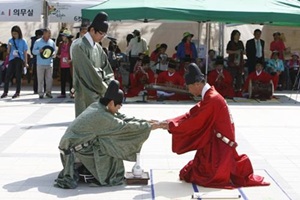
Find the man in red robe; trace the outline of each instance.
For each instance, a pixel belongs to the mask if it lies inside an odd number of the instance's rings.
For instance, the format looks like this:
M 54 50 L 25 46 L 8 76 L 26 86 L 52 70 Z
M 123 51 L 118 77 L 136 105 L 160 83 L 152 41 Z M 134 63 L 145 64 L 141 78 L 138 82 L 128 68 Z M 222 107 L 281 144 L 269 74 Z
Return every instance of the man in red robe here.
M 265 84 L 272 82 L 272 76 L 268 73 L 264 71 L 263 70 L 263 64 L 259 62 L 257 64 L 256 62 L 255 68 L 256 70 L 248 75 L 248 76 L 245 82 L 243 90 L 243 93 L 248 93 L 249 89 L 249 82 L 257 82 Z
M 170 60 L 168 63 L 168 67 L 167 71 L 160 72 L 157 78 L 157 85 L 160 85 L 172 87 L 181 89 L 185 89 L 185 84 L 183 76 L 178 72 L 176 71 L 177 65 L 177 64 L 174 60 Z M 166 99 L 171 100 L 186 100 L 191 99 L 189 95 L 179 94 L 180 93 L 161 91 L 157 91 L 157 93 L 158 99 L 162 100 Z
M 234 96 L 233 79 L 231 75 L 228 71 L 224 69 L 223 65 L 224 63 L 223 58 L 217 57 L 216 61 L 215 62 L 215 69 L 211 71 L 208 75 L 208 82 L 209 84 L 214 86 L 217 91 L 225 98 L 233 98 Z
M 149 56 L 145 56 L 142 60 L 141 65 L 143 66 L 137 66 L 137 69 L 133 72 L 135 73 L 130 74 L 130 87 L 127 92 L 126 95 L 126 97 L 132 97 L 137 96 L 142 92 L 145 90 L 145 85 L 150 84 L 155 82 L 155 75 L 153 71 L 151 70 L 150 65 L 150 60 Z M 148 91 L 148 95 L 155 95 L 155 92 L 153 91 Z
M 185 77 L 185 81 L 190 93 L 196 96 L 202 95 L 202 100 L 199 102 L 185 114 L 172 119 L 160 122 L 160 127 L 168 130 L 172 135 L 172 151 L 178 154 L 182 154 L 191 151 L 196 150 L 196 154 L 193 160 L 189 161 L 180 172 L 180 179 L 189 182 L 206 187 L 227 188 L 232 188 L 244 186 L 256 186 L 269 185 L 269 183 L 264 182 L 262 177 L 253 174 L 253 169 L 250 161 L 246 154 L 238 155 L 236 150 L 235 131 L 233 120 L 225 100 L 217 91 L 206 82 L 203 74 L 195 63 L 191 63 L 188 67 L 188 72 Z

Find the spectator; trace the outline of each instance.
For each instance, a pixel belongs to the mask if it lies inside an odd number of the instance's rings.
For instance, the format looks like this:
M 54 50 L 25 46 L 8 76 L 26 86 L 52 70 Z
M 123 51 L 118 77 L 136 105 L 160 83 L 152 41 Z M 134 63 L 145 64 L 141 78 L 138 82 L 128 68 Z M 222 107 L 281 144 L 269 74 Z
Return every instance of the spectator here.
M 178 59 L 182 62 L 183 62 L 188 58 L 192 61 L 190 62 L 195 62 L 198 56 L 198 55 L 197 51 L 196 46 L 192 41 L 192 39 L 194 35 L 188 32 L 186 32 L 183 34 L 183 38 L 181 41 L 177 46 L 177 59 Z
M 265 44 L 264 40 L 261 39 L 261 33 L 262 33 L 260 29 L 256 29 L 254 32 L 254 38 L 251 39 L 246 42 L 246 48 L 247 62 L 248 74 L 253 73 L 251 72 L 255 71 L 255 67 L 257 62 L 263 63 L 264 61 L 264 48 Z
M 255 66 L 255 71 L 250 73 L 247 78 L 244 85 L 243 90 L 243 96 L 244 96 L 248 95 L 249 87 L 249 83 L 250 81 L 255 82 L 266 84 L 271 82 L 272 80 L 272 76 L 268 73 L 263 70 L 263 63 L 262 63 L 258 61 Z
M 168 65 L 167 58 L 168 60 L 168 55 L 166 54 L 167 46 L 168 48 L 167 44 L 163 43 L 159 45 L 158 46 L 153 52 L 152 52 L 150 57 L 150 61 L 152 61 L 153 65 L 155 68 L 156 73 L 159 74 L 160 72 L 167 71 Z
M 12 38 L 8 40 L 8 44 L 9 60 L 9 64 L 7 69 L 5 78 L 4 91 L 2 95 L 1 94 L 1 98 L 3 98 L 7 97 L 9 88 L 9 83 L 14 74 L 16 78 L 16 91 L 12 98 L 16 98 L 19 97 L 21 89 L 21 82 L 23 70 L 23 66 L 24 67 L 28 68 L 28 55 L 27 57 L 28 46 L 26 41 L 23 37 L 22 31 L 21 30 L 19 26 L 13 26 L 11 30 L 11 32 Z
M 244 60 L 243 56 L 245 50 L 243 42 L 240 39 L 240 32 L 237 30 L 233 30 L 231 34 L 231 36 L 230 40 L 227 45 L 226 52 L 229 54 L 228 59 L 228 69 L 231 74 L 231 75 L 234 80 L 234 84 L 235 82 L 234 88 L 236 92 L 240 92 L 242 88 L 243 77 L 244 71 Z
M 134 38 L 131 39 L 126 50 L 126 53 L 128 56 L 130 51 L 130 57 L 129 62 L 130 60 L 130 73 L 133 73 L 134 67 L 138 58 L 139 53 L 145 53 L 148 49 L 147 43 L 145 39 L 141 37 L 141 34 L 139 30 L 134 30 L 133 32 Z
M 155 78 L 154 73 L 151 69 L 150 66 L 150 60 L 149 56 L 144 56 L 144 57 L 141 62 L 141 66 L 137 66 L 137 68 L 135 72 L 131 74 L 130 75 L 130 80 L 131 84 L 126 95 L 126 97 L 132 97 L 140 95 L 144 95 L 145 90 L 145 86 L 148 84 L 154 83 L 155 82 Z M 148 94 L 152 96 L 154 96 L 153 93 L 153 91 L 149 91 Z
M 215 61 L 215 69 L 211 71 L 208 75 L 208 82 L 211 86 L 212 84 L 218 92 L 220 94 L 225 98 L 233 98 L 235 95 L 233 87 L 233 80 L 231 74 L 225 69 L 224 68 L 224 61 L 222 57 L 217 57 Z
M 39 97 L 40 99 L 44 98 L 44 93 L 46 93 L 46 97 L 51 98 L 53 98 L 52 94 L 52 86 L 53 78 L 52 80 L 53 66 L 53 58 L 55 51 L 56 48 L 55 43 L 50 37 L 51 37 L 51 32 L 49 28 L 43 30 L 43 35 L 40 39 L 36 40 L 36 41 L 33 47 L 32 53 L 37 56 L 37 71 L 38 91 Z M 45 82 L 46 82 L 46 90 L 43 91 Z
M 279 58 L 280 53 L 278 51 L 274 51 L 273 53 L 272 51 L 272 59 L 269 59 L 267 65 L 266 71 L 273 76 L 273 78 L 274 90 L 279 89 L 277 90 L 281 90 L 282 89 L 282 85 L 279 85 L 279 78 L 280 74 L 284 71 L 284 65 L 283 61 Z
M 1 55 L 0 61 L 1 65 L 0 63 L 0 87 L 3 87 L 4 85 L 6 72 L 8 67 L 9 61 L 9 54 L 7 52 L 7 44 L 3 43 L 1 43 L 0 50 L 2 57 Z
M 167 87 L 176 88 L 180 89 L 185 90 L 185 84 L 184 79 L 182 75 L 176 71 L 178 63 L 176 61 L 172 60 L 171 59 L 168 63 L 168 66 L 167 71 L 164 71 L 159 74 L 157 78 L 157 83 L 158 85 L 162 85 Z M 157 92 L 158 100 L 185 100 L 190 99 L 189 95 L 186 95 L 173 92 L 163 91 L 158 90 Z
M 71 33 L 71 32 L 67 30 L 64 30 L 62 34 L 61 32 L 62 40 L 59 44 L 57 55 L 57 56 L 60 60 L 60 64 L 61 84 L 61 95 L 58 96 L 58 98 L 66 98 L 66 92 L 65 88 L 66 86 L 66 82 L 69 82 L 69 86 L 70 96 L 72 98 L 74 98 L 74 95 L 72 91 L 73 86 L 72 81 L 72 62 L 70 52 L 70 47 L 72 43 L 73 34 L 72 36 Z
M 278 57 L 279 59 L 284 60 L 284 54 L 290 51 L 290 48 L 286 48 L 285 43 L 284 45 L 284 41 L 283 39 L 284 35 L 279 32 L 275 32 L 274 34 L 273 32 L 273 40 L 270 44 L 270 51 L 272 52 L 271 57 L 272 59 L 273 55 L 273 52 L 278 52 L 279 56 Z
M 291 84 L 292 82 L 293 87 L 295 86 L 296 87 L 295 83 L 296 81 L 296 77 L 298 73 L 300 64 L 299 57 L 299 53 L 297 52 L 293 52 L 293 53 L 290 60 L 288 61 L 287 65 L 289 72 L 290 78 Z M 297 89 L 295 88 L 293 88 L 293 89 Z
M 34 94 L 38 94 L 38 88 L 37 71 L 37 56 L 33 54 L 33 48 L 34 44 L 36 41 L 37 40 L 43 36 L 43 29 L 39 29 L 35 31 L 35 36 L 31 37 L 31 46 L 30 48 L 32 56 L 33 56 L 31 60 L 32 69 L 33 81 L 33 88 Z M 44 88 L 45 90 L 45 85 Z

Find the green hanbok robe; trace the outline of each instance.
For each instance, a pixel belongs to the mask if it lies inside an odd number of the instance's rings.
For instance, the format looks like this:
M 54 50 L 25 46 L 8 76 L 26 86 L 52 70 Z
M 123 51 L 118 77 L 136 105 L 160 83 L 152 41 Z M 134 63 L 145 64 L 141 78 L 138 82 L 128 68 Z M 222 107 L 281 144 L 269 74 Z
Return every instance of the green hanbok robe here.
M 114 79 L 114 74 L 112 69 L 110 65 L 106 54 L 100 45 L 96 43 L 96 44 L 93 48 L 85 36 L 84 38 L 77 39 L 81 41 L 77 41 L 72 51 L 73 77 L 73 83 L 75 91 L 75 113 L 76 117 L 86 109 L 90 104 L 99 100 L 99 98 L 103 97 L 109 84 L 110 80 Z
M 145 120 L 141 120 L 133 118 L 128 118 L 124 115 L 118 113 L 114 115 L 107 111 L 105 106 L 100 103 L 96 102 L 92 104 L 80 115 L 72 122 L 61 139 L 59 146 L 59 149 L 64 151 L 81 144 L 89 142 L 91 144 L 78 151 L 74 151 L 68 154 L 61 153 L 61 158 L 63 166 L 63 169 L 58 176 L 55 186 L 62 188 L 77 188 L 78 175 L 74 169 L 75 163 L 75 156 L 95 178 L 100 186 L 111 186 L 123 184 L 125 170 L 124 167 L 123 160 L 132 161 L 136 161 L 136 153 L 140 152 L 143 144 L 147 139 L 151 130 L 151 125 Z

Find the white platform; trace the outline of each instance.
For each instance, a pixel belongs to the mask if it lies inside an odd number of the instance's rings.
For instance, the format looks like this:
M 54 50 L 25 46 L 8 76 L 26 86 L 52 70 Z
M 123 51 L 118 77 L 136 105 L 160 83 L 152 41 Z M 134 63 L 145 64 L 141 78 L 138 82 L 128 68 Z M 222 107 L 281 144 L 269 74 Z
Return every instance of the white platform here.
M 31 90 L 25 91 L 26 87 L 21 93 L 21 97 L 13 100 L 9 98 L 0 101 L 0 200 L 51 200 L 55 199 L 74 200 L 100 200 L 123 199 L 127 200 L 150 199 L 181 199 L 190 198 L 194 191 L 192 185 L 178 181 L 179 170 L 194 156 L 195 152 L 179 155 L 172 153 L 171 148 L 171 136 L 167 131 L 161 130 L 153 131 L 148 139 L 144 144 L 141 154 L 141 163 L 144 170 L 153 172 L 152 179 L 153 185 L 141 186 L 91 187 L 82 184 L 74 190 L 64 190 L 53 187 L 54 181 L 62 167 L 59 156 L 58 145 L 60 139 L 69 124 L 75 117 L 73 99 L 38 99 L 38 95 L 32 95 Z M 300 137 L 300 129 L 299 116 L 300 110 L 299 103 L 295 104 L 293 100 L 289 101 L 282 98 L 279 103 L 256 103 L 230 102 L 229 106 L 236 124 L 236 137 L 239 145 L 237 149 L 239 153 L 246 153 L 250 158 L 256 173 L 264 176 L 272 185 L 268 187 L 241 188 L 247 199 L 253 200 L 270 199 L 274 200 L 291 199 L 296 200 L 300 199 L 300 149 L 299 145 Z M 170 104 L 164 103 L 124 104 L 121 111 L 130 116 L 135 116 L 139 118 L 160 120 L 172 117 L 184 113 L 192 106 L 193 102 L 174 102 Z M 126 171 L 130 171 L 134 163 L 130 162 L 125 162 Z M 212 191 L 207 188 L 197 187 L 200 192 L 205 191 Z M 55 88 L 54 97 L 59 95 L 58 88 Z M 12 90 L 9 95 L 13 94 Z

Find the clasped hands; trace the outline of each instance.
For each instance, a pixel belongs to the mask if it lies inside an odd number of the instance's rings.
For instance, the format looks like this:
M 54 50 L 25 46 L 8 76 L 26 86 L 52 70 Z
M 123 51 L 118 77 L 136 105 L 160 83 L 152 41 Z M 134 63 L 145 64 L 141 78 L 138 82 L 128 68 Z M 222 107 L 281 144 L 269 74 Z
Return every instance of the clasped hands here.
M 168 130 L 169 129 L 168 122 L 166 121 L 150 120 L 147 122 L 150 123 L 151 127 L 151 130 L 159 129 L 159 128 Z

